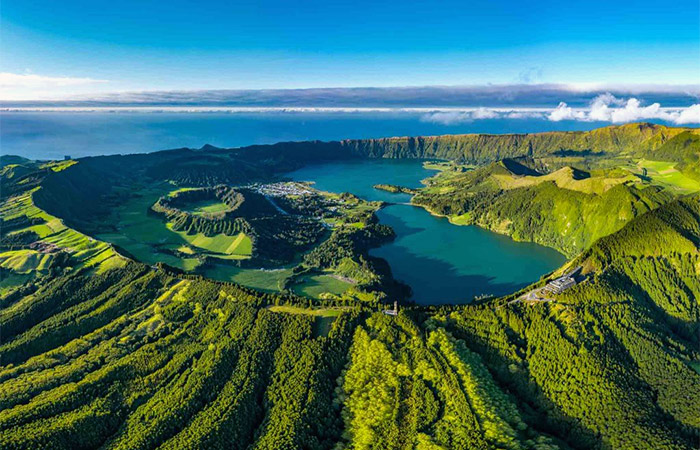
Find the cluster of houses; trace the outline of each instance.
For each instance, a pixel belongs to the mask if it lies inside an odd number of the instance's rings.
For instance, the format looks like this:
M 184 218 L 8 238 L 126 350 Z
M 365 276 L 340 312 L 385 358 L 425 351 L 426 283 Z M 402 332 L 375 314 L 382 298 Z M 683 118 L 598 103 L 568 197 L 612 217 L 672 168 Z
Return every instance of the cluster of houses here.
M 28 248 L 43 254 L 55 253 L 62 249 L 56 245 L 52 243 L 40 241 L 36 241 L 29 244 Z
M 263 195 L 274 197 L 278 197 L 290 195 L 306 195 L 314 193 L 306 184 L 294 182 L 279 182 L 277 183 L 255 185 L 251 186 L 252 189 Z

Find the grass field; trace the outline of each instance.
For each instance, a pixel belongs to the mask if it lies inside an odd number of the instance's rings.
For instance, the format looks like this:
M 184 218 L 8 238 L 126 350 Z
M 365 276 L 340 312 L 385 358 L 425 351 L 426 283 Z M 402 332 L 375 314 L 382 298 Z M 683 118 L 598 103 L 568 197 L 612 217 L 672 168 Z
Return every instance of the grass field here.
M 306 276 L 300 278 L 293 288 L 294 292 L 300 295 L 317 299 L 322 297 L 322 294 L 327 293 L 340 296 L 349 288 L 353 285 L 330 275 L 322 274 Z
M 108 244 L 91 238 L 66 226 L 61 220 L 45 212 L 34 205 L 32 197 L 34 191 L 30 191 L 7 201 L 0 210 L 0 217 L 5 220 L 24 216 L 34 219 L 41 219 L 43 223 L 30 226 L 26 228 L 15 230 L 11 233 L 20 233 L 26 231 L 32 231 L 38 234 L 40 241 L 56 245 L 59 249 L 68 251 L 76 263 L 76 267 L 101 267 L 106 268 L 121 265 L 124 261 Z M 0 254 L 3 266 L 19 273 L 28 273 L 35 270 L 42 271 L 54 256 L 49 254 L 42 254 L 32 250 L 23 250 L 19 252 L 7 252 Z
M 33 275 L 27 274 L 8 273 L 0 277 L 0 296 L 4 295 L 12 290 L 18 286 L 24 284 L 32 279 Z
M 632 173 L 627 172 L 621 176 L 611 176 L 603 174 L 600 176 L 592 176 L 587 178 L 579 179 L 574 178 L 574 170 L 570 167 L 564 167 L 550 174 L 539 176 L 523 176 L 501 175 L 493 175 L 502 189 L 514 189 L 538 184 L 543 182 L 550 181 L 554 182 L 559 188 L 573 190 L 589 194 L 601 194 L 605 192 L 609 189 L 619 184 L 632 181 L 639 181 Z
M 215 265 L 206 269 L 203 274 L 208 277 L 217 280 L 234 282 L 246 286 L 269 292 L 279 292 L 282 282 L 293 273 L 291 268 L 285 268 L 272 270 L 250 269 L 240 268 L 227 265 Z
M 672 162 L 644 160 L 638 162 L 638 169 L 646 169 L 648 177 L 654 182 L 658 183 L 675 190 L 684 193 L 695 192 L 700 190 L 700 182 L 686 176 L 675 168 L 676 163 Z
M 208 237 L 201 233 L 190 235 L 184 232 L 179 232 L 173 231 L 168 225 L 166 227 L 168 231 L 176 234 L 190 245 L 209 252 L 218 253 L 226 255 L 234 255 L 242 258 L 249 257 L 252 253 L 252 242 L 250 238 L 243 233 L 233 236 L 229 236 L 224 234 L 220 234 Z
M 201 200 L 203 201 L 193 202 L 185 209 L 189 212 L 195 215 L 199 215 L 212 214 L 218 213 L 226 211 L 230 209 L 227 205 L 222 202 L 218 200 Z
M 305 308 L 288 305 L 280 305 L 278 306 L 270 306 L 268 309 L 273 312 L 296 314 L 302 314 L 323 317 L 338 317 L 346 308 Z
M 315 317 L 314 328 L 314 336 L 327 336 L 331 328 L 333 322 L 342 312 L 349 308 L 304 308 L 286 305 L 282 305 L 280 306 L 273 306 L 269 307 L 269 310 L 277 313 L 300 314 L 310 315 Z
M 50 254 L 43 254 L 33 250 L 15 250 L 1 253 L 0 256 L 0 267 L 13 270 L 15 272 L 21 274 L 28 274 L 34 271 L 43 271 L 54 256 Z
M 133 197 L 115 209 L 113 215 L 113 223 L 117 223 L 117 231 L 96 235 L 99 239 L 116 244 L 144 263 L 153 264 L 160 262 L 188 271 L 196 269 L 201 263 L 197 256 L 199 254 L 208 254 L 229 259 L 242 259 L 250 257 L 252 253 L 252 242 L 249 237 L 242 233 L 235 236 L 219 235 L 208 237 L 203 234 L 188 235 L 184 232 L 173 231 L 161 218 L 148 214 L 150 207 L 159 197 L 172 193 L 170 185 L 165 184 L 139 189 L 139 197 Z M 191 256 L 182 258 L 160 251 L 160 249 L 179 249 Z

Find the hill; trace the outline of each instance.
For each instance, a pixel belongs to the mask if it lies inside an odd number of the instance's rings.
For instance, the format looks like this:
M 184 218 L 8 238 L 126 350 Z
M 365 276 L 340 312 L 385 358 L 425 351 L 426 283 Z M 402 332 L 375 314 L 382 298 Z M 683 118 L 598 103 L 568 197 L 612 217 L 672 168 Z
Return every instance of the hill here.
M 639 178 L 624 170 L 599 170 L 591 172 L 566 167 L 545 175 L 518 175 L 514 161 L 507 160 L 465 172 L 442 172 L 428 181 L 428 186 L 412 198 L 412 202 L 427 209 L 435 214 L 447 216 L 454 223 L 462 225 L 475 224 L 510 236 L 517 240 L 531 241 L 556 248 L 568 256 L 572 256 L 588 248 L 595 240 L 616 231 L 633 218 L 673 199 L 674 195 L 657 186 L 644 184 Z
M 256 292 L 233 285 L 158 271 L 135 263 L 101 273 L 83 271 L 43 279 L 30 290 L 3 297 L 0 384 L 0 435 L 5 448 L 215 448 L 232 445 L 237 448 L 334 448 L 338 442 L 349 448 L 418 446 L 432 448 L 692 448 L 699 435 L 700 375 L 692 368 L 700 358 L 697 348 L 700 211 L 697 197 L 667 204 L 630 222 L 623 229 L 597 242 L 582 259 L 596 269 L 587 282 L 545 304 L 506 303 L 508 298 L 485 304 L 427 309 L 409 307 L 393 318 L 360 306 L 327 312 L 294 298 Z M 642 238 L 651 233 L 663 236 L 656 244 Z M 275 304 L 288 304 L 295 308 L 265 308 Z
M 378 240 L 391 238 L 392 230 L 376 221 L 377 205 L 348 194 L 321 193 L 282 195 L 269 202 L 263 195 L 286 188 L 284 183 L 264 184 L 288 169 L 322 159 L 361 157 L 345 143 L 284 144 L 240 149 L 176 150 L 145 155 L 91 158 L 57 163 L 21 163 L 30 171 L 2 179 L 0 246 L 0 441 L 6 449 L 211 449 L 345 448 L 488 449 L 693 449 L 700 436 L 700 195 L 654 180 L 655 173 L 605 165 L 617 155 L 570 167 L 570 152 L 601 152 L 561 148 L 597 136 L 622 138 L 615 151 L 636 163 L 644 152 L 669 151 L 655 160 L 692 165 L 697 145 L 663 146 L 685 132 L 642 124 L 574 135 L 549 146 L 545 157 L 502 159 L 472 169 L 450 162 L 413 200 L 462 223 L 477 223 L 561 248 L 575 256 L 555 273 L 512 295 L 461 306 L 400 305 L 397 316 L 386 314 L 380 301 L 399 298 L 401 287 L 392 283 L 390 267 L 366 252 Z M 303 288 L 274 293 L 216 280 L 161 263 L 148 263 L 97 236 L 103 229 L 133 226 L 158 241 L 168 220 L 183 220 L 204 246 L 223 250 L 218 219 L 254 221 L 261 216 L 282 214 L 278 210 L 318 218 L 329 231 L 322 242 L 303 254 L 287 280 L 332 280 L 335 288 L 355 278 L 349 294 L 302 297 Z M 581 266 L 577 285 L 542 300 L 529 300 L 521 295 Z M 113 211 L 124 209 L 139 220 L 127 225 L 114 220 Z M 147 216 L 158 228 L 142 225 Z M 195 253 L 194 239 L 184 251 Z M 549 142 L 541 134 L 531 142 Z M 197 167 L 197 155 L 208 162 Z

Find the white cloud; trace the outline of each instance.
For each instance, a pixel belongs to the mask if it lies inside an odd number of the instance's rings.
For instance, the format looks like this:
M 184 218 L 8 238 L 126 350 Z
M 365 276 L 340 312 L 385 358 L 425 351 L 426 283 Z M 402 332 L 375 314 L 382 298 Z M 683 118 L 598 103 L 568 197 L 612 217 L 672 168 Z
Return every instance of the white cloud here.
M 540 119 L 545 117 L 543 112 L 524 110 L 516 110 L 508 112 L 504 116 L 505 118 L 512 119 Z
M 542 118 L 543 112 L 533 111 L 528 109 L 512 110 L 486 108 L 482 107 L 473 109 L 445 111 L 435 111 L 425 114 L 421 117 L 421 121 L 437 123 L 445 125 L 454 125 L 454 124 L 471 122 L 475 120 L 502 119 L 513 119 Z
M 426 114 L 421 117 L 421 120 L 425 122 L 430 122 L 437 123 L 445 125 L 450 125 L 467 122 L 471 122 L 473 120 L 470 112 L 465 112 L 449 111 L 447 112 L 435 112 Z
M 499 118 L 500 114 L 493 110 L 485 108 L 478 108 L 471 113 L 472 119 L 477 120 L 488 119 L 492 119 Z
M 625 100 L 606 93 L 598 96 L 592 100 L 589 109 L 575 109 L 570 107 L 564 102 L 560 103 L 557 108 L 548 115 L 549 120 L 554 121 L 568 120 L 589 121 L 597 121 L 617 123 L 625 123 L 643 120 L 661 120 L 678 124 L 700 123 L 700 103 L 686 108 L 664 108 L 658 103 L 653 103 L 647 106 L 643 106 L 640 100 L 633 97 Z
M 700 104 L 696 104 L 687 108 L 681 112 L 674 122 L 677 124 L 700 124 Z
M 0 88 L 20 87 L 23 88 L 43 88 L 73 86 L 100 83 L 107 83 L 107 80 L 102 80 L 89 78 L 71 77 L 53 77 L 34 74 L 18 74 L 6 72 L 0 72 Z
M 586 114 L 582 111 L 575 110 L 567 105 L 566 103 L 560 102 L 558 106 L 547 116 L 550 121 L 554 121 L 556 122 L 564 120 L 586 120 Z
M 78 93 L 87 88 L 97 85 L 108 83 L 108 80 L 95 79 L 84 77 L 45 76 L 31 73 L 21 74 L 6 72 L 0 72 L 0 98 L 5 100 L 18 99 L 23 99 L 48 98 L 68 94 Z

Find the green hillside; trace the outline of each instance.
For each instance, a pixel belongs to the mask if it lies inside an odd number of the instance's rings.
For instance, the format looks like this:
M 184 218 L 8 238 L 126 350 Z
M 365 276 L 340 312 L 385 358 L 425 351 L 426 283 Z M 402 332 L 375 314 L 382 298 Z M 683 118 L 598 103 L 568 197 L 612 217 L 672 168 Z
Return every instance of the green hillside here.
M 408 307 L 395 318 L 361 307 L 337 310 L 330 316 L 298 313 L 303 306 L 267 309 L 266 304 L 304 305 L 301 299 L 259 293 L 232 285 L 170 275 L 134 263 L 99 274 L 83 272 L 43 280 L 32 295 L 3 299 L 0 383 L 0 435 L 5 448 L 222 448 L 335 448 L 339 442 L 347 448 L 693 448 L 700 434 L 700 375 L 690 367 L 700 358 L 697 348 L 700 248 L 700 209 L 697 198 L 671 203 L 636 219 L 616 233 L 598 242 L 584 258 L 598 268 L 589 281 L 548 303 L 507 305 L 507 299 L 480 305 L 426 309 Z M 643 238 L 650 232 L 664 237 L 655 243 Z
M 515 162 L 510 161 L 510 169 L 502 162 L 459 173 L 442 172 L 428 181 L 429 185 L 413 198 L 412 202 L 440 215 L 448 216 L 453 223 L 464 225 L 474 224 L 511 236 L 517 240 L 532 241 L 555 248 L 567 255 L 572 256 L 586 249 L 598 238 L 611 234 L 635 217 L 673 199 L 674 195 L 657 186 L 645 183 L 626 170 L 601 170 L 591 172 L 565 167 L 547 175 L 519 175 L 514 167 Z
M 10 159 L 3 172 L 0 239 L 0 445 L 4 449 L 533 449 L 695 449 L 700 439 L 700 196 L 695 190 L 696 131 L 633 123 L 586 132 L 282 144 L 238 149 L 175 150 L 144 155 L 101 157 L 49 164 Z M 377 220 L 378 202 L 366 202 L 350 194 L 321 193 L 306 184 L 277 182 L 281 173 L 316 161 L 366 157 L 443 157 L 453 159 L 415 195 L 412 201 L 459 224 L 474 224 L 564 250 L 572 259 L 552 274 L 515 293 L 466 305 L 419 306 L 401 302 L 397 316 L 383 312 L 406 293 L 384 260 L 369 256 L 369 249 L 393 237 L 393 230 Z M 256 239 L 273 238 L 299 244 L 296 222 L 308 219 L 323 228 L 323 238 L 295 256 L 292 263 L 268 269 L 240 267 L 227 258 L 255 255 Z M 575 286 L 540 299 L 526 294 L 577 268 Z M 216 221 L 243 219 L 252 227 L 244 232 Z

